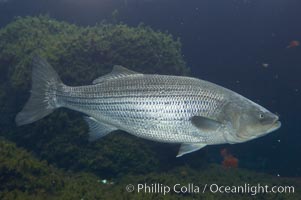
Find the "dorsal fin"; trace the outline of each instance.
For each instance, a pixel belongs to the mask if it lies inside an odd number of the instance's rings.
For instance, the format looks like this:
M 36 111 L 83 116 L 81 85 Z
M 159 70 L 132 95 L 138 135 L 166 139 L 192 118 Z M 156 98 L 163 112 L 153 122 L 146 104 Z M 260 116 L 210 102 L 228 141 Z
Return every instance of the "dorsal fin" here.
M 142 75 L 142 74 L 128 69 L 124 67 L 119 65 L 115 65 L 110 73 L 105 75 L 98 78 L 93 81 L 93 84 L 97 84 L 107 80 L 120 78 L 123 77 L 131 75 L 138 75 L 138 74 Z

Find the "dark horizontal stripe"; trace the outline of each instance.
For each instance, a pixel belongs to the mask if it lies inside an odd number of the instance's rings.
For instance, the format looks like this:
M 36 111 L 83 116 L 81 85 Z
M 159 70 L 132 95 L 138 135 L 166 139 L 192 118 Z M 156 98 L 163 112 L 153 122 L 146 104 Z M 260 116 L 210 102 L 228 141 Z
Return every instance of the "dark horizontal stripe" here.
M 167 95 L 141 95 L 141 94 L 134 96 L 136 95 L 129 95 L 111 96 L 97 96 L 93 97 L 81 96 L 71 96 L 67 94 L 69 93 L 57 93 L 56 95 L 59 97 L 72 99 L 70 98 L 77 99 L 85 100 L 98 99 L 112 99 L 117 98 L 115 99 L 126 98 L 165 98 L 185 98 L 187 102 L 188 101 L 187 98 L 200 98 L 200 96 L 194 94 L 190 95 L 174 94 L 176 95 L 171 94 Z M 206 96 L 208 95 L 201 97 L 202 98 L 210 99 L 218 101 L 220 101 L 221 100 L 217 98 L 213 98 L 210 96 Z M 196 101 L 195 99 L 194 101 Z
M 94 106 L 99 105 L 103 106 L 110 105 L 128 105 L 126 104 L 133 105 L 142 105 L 140 104 L 147 105 L 151 105 L 149 106 L 156 105 L 188 105 L 186 104 L 195 105 L 206 105 L 214 102 L 211 101 L 199 101 L 193 100 L 191 101 L 195 103 L 191 103 L 190 101 L 185 103 L 187 100 L 179 101 L 174 102 L 176 101 L 171 100 L 164 102 L 160 101 L 162 102 L 147 101 L 149 102 L 141 101 L 128 101 L 110 102 L 91 102 L 77 101 L 73 101 L 76 99 L 68 98 L 64 99 L 64 98 L 62 99 L 64 103 L 69 103 L 79 105 L 92 105 Z M 91 99 L 86 99 L 89 100 Z

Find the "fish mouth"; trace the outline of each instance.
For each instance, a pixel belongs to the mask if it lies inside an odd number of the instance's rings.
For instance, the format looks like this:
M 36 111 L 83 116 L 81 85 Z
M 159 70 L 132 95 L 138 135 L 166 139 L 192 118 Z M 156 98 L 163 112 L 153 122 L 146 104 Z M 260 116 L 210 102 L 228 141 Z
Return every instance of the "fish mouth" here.
M 263 135 L 265 135 L 274 131 L 280 128 L 281 127 L 281 123 L 282 122 L 278 121 L 279 117 L 277 117 L 272 124 L 270 129 Z
M 281 122 L 277 120 L 277 121 L 274 122 L 272 128 L 271 127 L 272 130 L 270 131 L 274 131 L 280 128 L 281 126 Z
M 257 138 L 264 136 L 280 128 L 281 127 L 281 123 L 279 120 L 278 122 L 279 118 L 280 117 L 276 116 L 272 123 L 270 123 L 269 127 L 267 127 L 266 131 L 261 133 L 262 134 L 257 134 L 252 136 L 248 135 L 249 136 L 240 135 L 236 135 L 236 139 L 239 140 L 234 143 L 241 142 L 243 142 L 251 140 Z
M 271 131 L 274 131 L 280 128 L 281 126 L 281 122 L 279 120 L 279 116 L 276 115 L 275 119 L 273 123 L 272 129 L 274 129 Z
M 275 121 L 271 126 L 271 128 L 270 128 L 265 132 L 259 135 L 253 136 L 248 138 L 248 140 L 250 140 L 261 137 L 265 136 L 274 131 L 275 131 L 281 127 L 281 122 L 277 120 L 275 120 Z

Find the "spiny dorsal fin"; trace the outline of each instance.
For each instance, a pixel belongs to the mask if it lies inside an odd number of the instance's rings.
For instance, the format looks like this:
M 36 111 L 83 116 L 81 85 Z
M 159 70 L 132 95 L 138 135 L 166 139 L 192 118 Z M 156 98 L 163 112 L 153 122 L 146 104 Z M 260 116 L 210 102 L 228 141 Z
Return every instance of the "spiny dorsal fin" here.
M 138 75 L 138 74 L 142 75 L 142 74 L 128 69 L 124 67 L 119 65 L 115 65 L 113 68 L 112 72 L 109 73 L 109 74 L 102 76 L 98 78 L 93 81 L 93 84 L 97 84 L 103 82 L 107 80 L 120 78 L 123 77 L 131 75 Z

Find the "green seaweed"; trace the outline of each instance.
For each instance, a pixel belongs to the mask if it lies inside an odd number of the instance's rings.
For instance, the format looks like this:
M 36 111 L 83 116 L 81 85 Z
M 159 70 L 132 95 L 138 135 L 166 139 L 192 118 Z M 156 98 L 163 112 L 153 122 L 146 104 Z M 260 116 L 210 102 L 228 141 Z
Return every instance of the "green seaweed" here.
M 71 187 L 76 181 L 78 185 L 80 181 L 83 186 L 82 190 L 84 195 L 89 193 L 93 187 L 86 188 L 87 185 L 99 188 L 98 184 L 96 183 L 97 177 L 86 174 L 84 178 L 82 178 L 83 174 L 80 174 L 76 177 L 57 169 L 49 164 L 45 161 L 40 161 L 36 159 L 30 154 L 24 150 L 19 148 L 14 144 L 3 139 L 0 139 L 0 155 L 1 153 L 0 162 L 0 199 L 54 199 L 64 195 L 69 193 L 73 193 L 73 195 L 79 196 L 78 190 L 72 191 Z M 94 189 L 96 194 L 101 198 L 101 191 Z
M 276 200 L 287 199 L 301 199 L 300 183 L 293 179 L 270 176 L 241 169 L 228 169 L 218 165 L 209 165 L 201 171 L 187 167 L 178 167 L 166 172 L 154 172 L 143 175 L 126 175 L 122 177 L 108 180 L 109 184 L 102 184 L 103 178 L 90 173 L 74 172 L 59 169 L 45 161 L 41 161 L 35 158 L 29 153 L 23 149 L 8 141 L 0 137 L 0 198 L 5 200 L 16 199 L 44 199 L 48 200 L 57 199 L 87 199 L 91 200 L 95 199 L 144 199 L 148 200 L 155 199 L 201 199 L 230 200 L 236 198 L 244 200 L 251 199 L 272 199 Z M 294 186 L 294 193 L 270 193 L 251 195 L 251 193 L 247 194 L 234 194 L 216 193 L 210 192 L 209 185 L 214 184 L 229 186 L 239 186 L 247 183 L 252 186 L 258 184 L 272 186 Z M 137 184 L 147 184 L 149 187 L 152 184 L 159 184 L 164 186 L 168 186 L 172 189 L 174 185 L 179 184 L 186 187 L 190 184 L 200 187 L 199 193 L 194 192 L 179 192 L 181 193 L 170 192 L 164 195 L 162 192 L 148 192 L 144 190 L 137 191 Z M 128 184 L 132 184 L 135 188 L 134 192 L 129 192 L 125 189 Z M 202 188 L 208 183 L 208 187 L 203 194 Z M 180 187 L 177 187 L 178 192 Z

